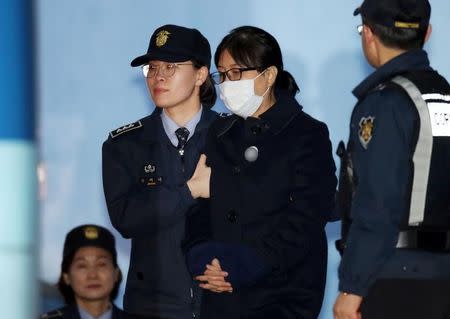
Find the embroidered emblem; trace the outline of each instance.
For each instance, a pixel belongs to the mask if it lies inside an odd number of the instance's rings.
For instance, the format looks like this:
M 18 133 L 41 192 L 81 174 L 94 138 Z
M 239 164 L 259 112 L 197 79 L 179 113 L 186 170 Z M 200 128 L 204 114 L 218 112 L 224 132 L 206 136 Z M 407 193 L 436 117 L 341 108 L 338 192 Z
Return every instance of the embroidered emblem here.
M 163 30 L 159 32 L 158 33 L 156 37 L 156 46 L 159 47 L 163 46 L 167 41 L 170 34 L 168 31 Z
M 360 127 L 358 134 L 359 135 L 359 139 L 364 149 L 367 149 L 368 145 L 371 140 L 373 135 L 374 121 L 375 117 L 374 117 L 368 116 L 370 117 L 362 117 L 359 123 L 359 127 Z
M 124 133 L 131 131 L 135 129 L 141 128 L 143 126 L 141 122 L 139 121 L 137 122 L 131 123 L 123 126 L 111 132 L 110 133 L 111 138 L 114 138 Z
M 144 165 L 144 169 L 145 173 L 154 173 L 156 169 L 156 166 L 154 165 L 149 164 L 145 166 Z
M 228 117 L 232 115 L 232 113 L 221 112 L 217 114 L 221 117 Z
M 91 239 L 91 240 L 99 238 L 98 237 L 98 229 L 95 227 L 89 226 L 84 228 L 84 234 L 87 239 Z

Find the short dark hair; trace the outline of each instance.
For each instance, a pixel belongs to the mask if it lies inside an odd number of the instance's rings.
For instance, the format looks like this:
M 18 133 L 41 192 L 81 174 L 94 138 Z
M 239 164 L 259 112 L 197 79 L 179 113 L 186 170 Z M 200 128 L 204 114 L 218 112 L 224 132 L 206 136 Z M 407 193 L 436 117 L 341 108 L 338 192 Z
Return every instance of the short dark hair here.
M 66 305 L 75 304 L 75 296 L 74 291 L 72 287 L 66 283 L 63 277 L 64 273 L 68 273 L 70 267 L 73 261 L 76 251 L 63 258 L 61 266 L 61 273 L 57 285 L 59 291 L 63 297 Z M 112 257 L 113 265 L 119 272 L 118 279 L 113 288 L 110 295 L 110 301 L 115 300 L 118 295 L 119 290 L 122 279 L 122 273 L 115 259 L 111 256 Z
M 215 88 L 214 83 L 212 79 L 210 74 L 209 73 L 204 83 L 201 85 L 200 90 L 200 100 L 201 104 L 205 107 L 210 108 L 215 104 L 217 98 L 217 94 Z M 206 67 L 209 70 L 208 66 L 196 60 L 192 60 L 194 68 L 199 69 L 202 67 Z
M 380 40 L 384 45 L 390 48 L 405 50 L 421 49 L 424 46 L 427 29 L 397 28 L 399 27 L 389 27 L 374 23 L 367 19 L 363 18 L 363 24 L 367 25 L 372 31 Z
M 278 74 L 274 86 L 276 90 L 284 91 L 293 97 L 299 91 L 299 87 L 291 74 L 284 70 L 282 55 L 280 47 L 276 39 L 270 34 L 264 30 L 253 26 L 242 26 L 232 30 L 229 34 L 224 37 L 217 48 L 214 57 L 215 64 L 217 65 L 222 53 L 227 50 L 238 64 L 249 67 L 258 67 L 256 71 L 261 72 L 272 65 L 278 68 Z

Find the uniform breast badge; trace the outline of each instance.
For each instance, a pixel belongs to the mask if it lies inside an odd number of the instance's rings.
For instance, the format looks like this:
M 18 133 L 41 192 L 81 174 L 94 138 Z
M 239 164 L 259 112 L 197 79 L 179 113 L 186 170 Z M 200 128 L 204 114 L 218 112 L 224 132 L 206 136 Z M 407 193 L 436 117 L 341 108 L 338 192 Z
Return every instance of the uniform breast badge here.
M 144 166 L 144 169 L 145 173 L 154 173 L 156 169 L 156 166 L 151 164 L 147 164 L 149 165 Z
M 374 121 L 375 117 L 374 117 L 368 116 L 370 117 L 362 117 L 359 123 L 359 127 L 360 127 L 358 134 L 359 135 L 359 139 L 364 149 L 367 149 L 368 145 L 371 140 L 373 135 Z

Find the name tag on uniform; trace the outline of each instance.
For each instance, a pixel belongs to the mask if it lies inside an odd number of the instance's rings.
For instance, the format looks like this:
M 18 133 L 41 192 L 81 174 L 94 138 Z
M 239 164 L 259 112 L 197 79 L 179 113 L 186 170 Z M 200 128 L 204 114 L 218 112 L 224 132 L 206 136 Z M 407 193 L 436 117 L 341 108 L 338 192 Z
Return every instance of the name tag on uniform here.
M 448 103 L 430 102 L 428 104 L 428 110 L 429 110 L 433 136 L 441 136 L 450 137 L 450 100 Z

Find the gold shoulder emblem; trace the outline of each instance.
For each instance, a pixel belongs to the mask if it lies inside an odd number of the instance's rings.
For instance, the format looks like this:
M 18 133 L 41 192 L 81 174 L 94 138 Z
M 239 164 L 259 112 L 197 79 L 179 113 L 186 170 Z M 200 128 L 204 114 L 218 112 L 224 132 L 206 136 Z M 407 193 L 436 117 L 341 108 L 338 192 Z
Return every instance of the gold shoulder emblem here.
M 159 32 L 158 33 L 156 37 L 156 46 L 159 47 L 163 46 L 167 41 L 170 34 L 168 31 L 163 30 Z
M 359 128 L 360 128 L 358 133 L 360 141 L 365 150 L 366 148 L 367 150 L 368 145 L 372 138 L 373 134 L 374 125 L 374 121 L 375 117 L 370 116 L 368 117 L 362 117 L 359 123 Z

